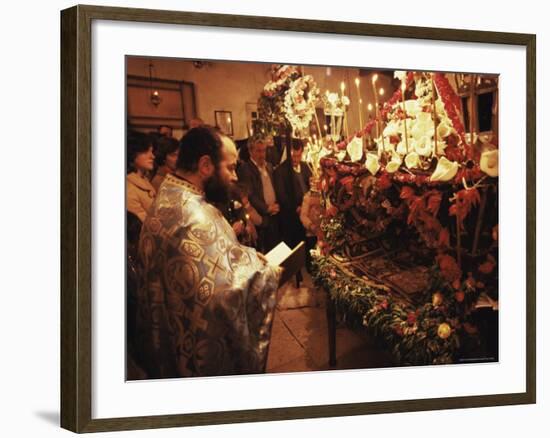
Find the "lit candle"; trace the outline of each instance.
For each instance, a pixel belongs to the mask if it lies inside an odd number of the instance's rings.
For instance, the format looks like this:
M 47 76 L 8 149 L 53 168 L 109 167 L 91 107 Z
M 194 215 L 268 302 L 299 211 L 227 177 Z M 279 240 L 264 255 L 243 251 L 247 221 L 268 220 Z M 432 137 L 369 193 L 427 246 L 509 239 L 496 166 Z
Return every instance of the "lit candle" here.
M 471 74 L 470 77 L 470 113 L 469 117 L 470 127 L 469 125 L 470 131 L 470 154 L 474 153 L 473 152 L 474 142 L 474 138 L 475 116 L 476 118 L 474 102 L 475 98 L 475 92 L 476 74 Z
M 362 114 L 362 100 L 360 94 L 360 82 L 359 78 L 356 78 L 355 81 L 356 86 L 357 90 L 358 100 L 359 122 L 360 126 L 359 127 L 360 131 L 363 127 Z
M 382 119 L 382 114 L 380 114 L 381 133 L 382 139 L 382 145 L 385 151 L 384 132 L 383 134 L 384 128 L 384 122 Z M 379 92 L 380 96 L 384 96 L 385 92 L 384 88 L 380 88 Z
M 378 95 L 376 89 L 376 82 L 378 78 L 378 74 L 374 74 L 372 78 L 372 85 L 375 102 L 375 117 L 377 129 L 377 137 L 381 136 L 380 135 L 380 128 L 378 114 Z
M 404 79 L 401 83 L 401 87 L 402 107 L 404 115 L 404 132 L 406 148 L 407 153 L 409 153 L 408 135 L 407 130 L 407 114 L 405 104 L 405 99 L 406 83 Z
M 369 115 L 369 121 L 372 120 L 372 115 L 373 105 L 370 103 L 368 103 L 367 108 Z M 372 143 L 372 136 L 371 131 L 372 133 L 372 127 L 371 130 L 369 132 L 369 142 Z
M 375 74 L 372 77 L 372 94 L 374 94 L 374 117 L 376 120 L 376 136 L 379 137 L 380 135 L 380 127 L 378 123 L 378 94 L 376 91 L 376 81 L 378 80 L 378 76 L 379 75 Z
M 349 136 L 348 126 L 347 119 L 347 113 L 346 106 L 343 102 L 343 98 L 345 97 L 344 93 L 345 89 L 345 84 L 342 80 L 340 87 L 342 96 L 342 105 L 344 113 L 343 114 L 343 119 L 345 131 L 346 143 Z

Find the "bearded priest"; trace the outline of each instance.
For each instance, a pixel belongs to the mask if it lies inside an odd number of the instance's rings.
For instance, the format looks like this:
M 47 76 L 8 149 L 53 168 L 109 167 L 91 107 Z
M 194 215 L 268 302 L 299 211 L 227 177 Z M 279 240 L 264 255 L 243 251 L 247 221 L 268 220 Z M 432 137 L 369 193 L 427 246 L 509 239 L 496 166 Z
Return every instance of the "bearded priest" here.
M 252 248 L 239 244 L 232 228 L 214 204 L 227 202 L 230 185 L 236 181 L 237 151 L 232 140 L 209 127 L 201 126 L 190 130 L 181 140 L 176 172 L 165 178 L 143 224 L 139 246 L 140 283 L 138 287 L 138 309 L 136 333 L 136 361 L 150 378 L 228 375 L 260 373 L 265 371 L 278 283 L 281 272 L 279 267 L 269 265 L 264 257 Z

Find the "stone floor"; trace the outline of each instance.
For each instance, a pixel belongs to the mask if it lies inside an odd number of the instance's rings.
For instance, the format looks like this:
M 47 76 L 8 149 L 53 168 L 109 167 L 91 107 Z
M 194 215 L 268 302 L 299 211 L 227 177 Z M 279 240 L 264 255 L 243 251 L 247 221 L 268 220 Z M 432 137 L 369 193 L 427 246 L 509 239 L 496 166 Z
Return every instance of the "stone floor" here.
M 362 331 L 355 331 L 348 328 L 343 323 L 337 323 L 336 338 L 336 367 L 330 367 L 328 363 L 328 337 L 326 311 L 326 297 L 324 293 L 314 287 L 310 276 L 306 272 L 299 289 L 294 282 L 290 282 L 279 290 L 277 307 L 274 319 L 266 373 L 315 371 L 335 369 L 349 369 L 372 368 L 391 366 L 390 357 L 388 352 L 375 345 L 372 338 Z

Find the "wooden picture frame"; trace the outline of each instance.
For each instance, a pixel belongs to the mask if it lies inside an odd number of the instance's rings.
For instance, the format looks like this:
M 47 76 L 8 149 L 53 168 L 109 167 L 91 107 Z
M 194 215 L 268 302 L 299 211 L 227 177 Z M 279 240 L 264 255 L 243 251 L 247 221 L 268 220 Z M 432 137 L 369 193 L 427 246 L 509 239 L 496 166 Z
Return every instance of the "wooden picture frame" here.
M 89 432 L 280 420 L 477 407 L 536 403 L 536 236 L 535 232 L 536 210 L 536 161 L 535 150 L 536 128 L 536 102 L 535 35 L 450 29 L 292 19 L 282 18 L 87 6 L 76 6 L 61 12 L 61 383 L 61 426 L 75 432 Z M 93 20 L 101 20 L 254 29 L 322 34 L 414 39 L 521 46 L 526 50 L 526 173 L 526 321 L 525 392 L 514 393 L 351 403 L 227 411 L 106 418 L 92 418 L 92 184 L 93 163 L 92 150 L 92 92 L 91 88 L 92 54 L 92 24 Z

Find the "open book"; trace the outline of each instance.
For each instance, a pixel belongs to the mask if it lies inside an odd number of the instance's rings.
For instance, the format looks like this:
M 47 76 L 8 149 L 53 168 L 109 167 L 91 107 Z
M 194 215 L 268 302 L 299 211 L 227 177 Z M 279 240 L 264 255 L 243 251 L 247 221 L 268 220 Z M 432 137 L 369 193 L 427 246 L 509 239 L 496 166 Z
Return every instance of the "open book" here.
M 291 249 L 283 242 L 281 242 L 274 248 L 265 255 L 270 265 L 283 267 L 283 271 L 279 283 L 280 287 L 296 274 L 305 264 L 305 245 L 302 240 L 295 248 Z

